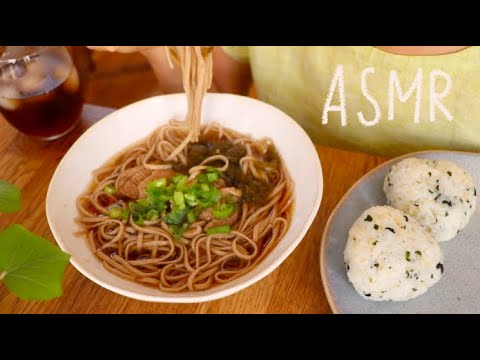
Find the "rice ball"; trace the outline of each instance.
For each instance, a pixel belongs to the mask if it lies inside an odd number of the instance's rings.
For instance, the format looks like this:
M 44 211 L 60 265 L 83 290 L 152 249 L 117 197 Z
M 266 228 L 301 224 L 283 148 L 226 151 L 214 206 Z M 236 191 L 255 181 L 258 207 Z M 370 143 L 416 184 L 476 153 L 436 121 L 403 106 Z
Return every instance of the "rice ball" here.
M 376 206 L 365 211 L 354 223 L 349 232 L 349 236 L 344 252 L 344 258 L 348 278 L 358 293 L 366 299 L 377 301 L 404 301 L 412 299 L 424 293 L 442 278 L 444 257 L 440 247 L 433 237 L 420 226 L 415 219 L 401 211 L 388 206 Z
M 445 160 L 433 160 L 413 158 L 408 158 L 394 165 L 385 178 L 384 185 L 384 191 L 387 198 L 387 204 L 412 216 L 439 242 L 447 241 L 455 237 L 468 223 L 476 208 L 476 191 L 473 179 L 466 171 L 453 162 Z

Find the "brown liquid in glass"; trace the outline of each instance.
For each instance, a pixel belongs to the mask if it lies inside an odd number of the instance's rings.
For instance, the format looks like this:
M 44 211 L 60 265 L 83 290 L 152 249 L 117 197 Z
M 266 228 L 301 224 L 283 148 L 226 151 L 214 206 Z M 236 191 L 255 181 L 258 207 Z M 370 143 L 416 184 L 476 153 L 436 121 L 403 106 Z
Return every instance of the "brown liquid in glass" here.
M 23 99 L 18 99 L 18 104 L 15 110 L 9 110 L 2 108 L 1 110 L 8 122 L 19 130 L 28 135 L 47 139 L 60 136 L 72 129 L 75 125 L 82 109 L 83 101 L 83 97 L 79 87 L 73 92 L 68 89 L 65 81 L 64 83 L 45 94 Z

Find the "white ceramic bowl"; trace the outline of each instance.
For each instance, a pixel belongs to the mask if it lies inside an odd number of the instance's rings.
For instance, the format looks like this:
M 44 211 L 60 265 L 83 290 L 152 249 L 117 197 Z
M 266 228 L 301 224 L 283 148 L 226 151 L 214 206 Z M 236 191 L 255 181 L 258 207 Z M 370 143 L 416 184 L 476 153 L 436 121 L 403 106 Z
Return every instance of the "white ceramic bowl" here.
M 295 183 L 295 202 L 293 220 L 287 233 L 265 259 L 255 268 L 243 276 L 232 281 L 201 292 L 172 294 L 126 280 L 108 272 L 88 247 L 86 239 L 75 235 L 78 228 L 73 219 L 77 216 L 76 198 L 85 191 L 92 178 L 92 171 L 99 167 L 119 152 L 133 143 L 147 137 L 152 131 L 173 118 L 182 119 L 186 113 L 186 98 L 183 93 L 146 99 L 127 106 L 110 114 L 88 129 L 76 142 L 61 161 L 52 179 L 47 193 L 46 206 L 47 218 L 53 234 L 60 247 L 72 255 L 71 262 L 82 274 L 98 284 L 114 292 L 136 299 L 154 302 L 189 303 L 215 300 L 235 293 L 251 285 L 265 277 L 282 263 L 301 241 L 314 219 L 320 205 L 323 191 L 323 181 L 321 165 L 316 151 L 311 141 L 302 128 L 288 116 L 279 110 L 267 104 L 250 98 L 226 94 L 207 94 L 204 100 L 201 122 L 216 121 L 229 128 L 251 135 L 255 138 L 268 137 L 272 138 Z

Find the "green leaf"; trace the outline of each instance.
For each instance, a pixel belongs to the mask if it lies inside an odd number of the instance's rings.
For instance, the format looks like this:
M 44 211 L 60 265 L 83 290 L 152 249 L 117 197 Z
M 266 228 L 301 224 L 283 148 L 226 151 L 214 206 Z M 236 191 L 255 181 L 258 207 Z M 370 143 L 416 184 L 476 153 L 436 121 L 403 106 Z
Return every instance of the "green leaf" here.
M 22 226 L 15 224 L 0 232 L 0 279 L 3 279 L 7 288 L 21 298 L 28 300 L 47 300 L 59 297 L 63 295 L 62 284 L 63 274 L 70 258 L 69 254 L 65 253 L 47 240 L 30 232 Z
M 21 210 L 21 201 L 20 203 L 21 191 L 17 186 L 10 184 L 4 180 L 0 180 L 0 212 L 6 213 L 15 212 Z

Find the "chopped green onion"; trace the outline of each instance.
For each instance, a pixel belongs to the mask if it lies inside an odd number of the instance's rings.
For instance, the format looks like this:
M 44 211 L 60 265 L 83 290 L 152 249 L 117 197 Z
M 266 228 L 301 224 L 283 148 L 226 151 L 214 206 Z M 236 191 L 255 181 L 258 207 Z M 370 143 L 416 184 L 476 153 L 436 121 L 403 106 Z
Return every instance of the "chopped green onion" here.
M 189 211 L 187 214 L 187 219 L 189 223 L 194 223 L 196 220 L 196 216 L 194 212 L 193 211 Z
M 167 180 L 166 178 L 162 178 L 162 179 L 152 181 L 147 184 L 147 191 L 150 192 L 151 192 L 157 189 L 165 187 L 167 184 Z
M 201 192 L 197 195 L 197 199 L 200 205 L 205 208 L 211 207 L 212 205 L 216 203 L 220 200 L 221 196 L 220 190 L 215 187 L 211 187 L 211 189 L 207 192 Z
M 196 177 L 196 178 L 198 182 L 198 183 L 203 184 L 204 184 L 208 183 L 208 179 L 206 174 L 201 174 Z
M 141 214 L 134 212 L 133 214 L 132 212 L 132 216 L 133 222 L 137 225 L 143 225 L 144 221 L 143 216 Z
M 123 209 L 122 207 L 117 205 L 114 205 L 109 208 L 109 212 L 108 214 L 110 218 L 116 219 L 121 218 L 123 214 Z
M 170 195 L 172 195 L 175 190 L 176 186 L 173 183 L 169 185 L 164 188 L 161 189 L 163 194 Z
M 182 174 L 177 174 L 172 178 L 172 182 L 177 185 L 179 184 L 183 184 L 187 179 L 187 176 L 186 176 Z
M 159 214 L 164 212 L 165 210 L 166 212 L 167 206 L 164 202 L 158 202 L 156 203 L 155 204 L 155 208 L 158 212 Z
M 218 178 L 218 177 L 217 173 L 208 173 L 207 176 L 207 180 L 210 184 L 211 183 L 215 182 Z
M 159 218 L 159 214 L 157 210 L 153 209 L 152 209 L 147 213 L 146 218 L 149 221 L 155 221 Z
M 116 188 L 112 185 L 108 185 L 104 187 L 104 192 L 107 193 L 107 194 L 112 196 L 116 194 L 117 193 Z
M 189 206 L 194 207 L 199 204 L 198 203 L 196 200 L 196 196 L 194 194 L 190 194 L 188 193 L 184 195 L 185 200 Z
M 184 198 L 189 201 L 194 201 L 196 200 L 196 196 L 194 194 L 186 193 L 188 194 L 184 194 Z
M 122 219 L 124 220 L 128 220 L 130 216 L 130 210 L 128 209 L 124 209 L 122 213 Z
M 175 204 L 178 209 L 183 209 L 185 208 L 185 204 L 184 195 L 182 192 L 178 191 L 177 191 L 175 192 L 174 193 L 174 202 Z
M 222 177 L 223 175 L 223 173 L 221 171 L 216 168 L 211 166 L 207 166 L 206 169 L 207 173 L 213 173 L 217 174 L 218 177 Z
M 188 227 L 188 224 L 184 224 L 182 225 L 173 225 L 169 227 L 172 234 L 177 240 L 181 238 L 184 232 Z
M 226 218 L 236 211 L 236 205 L 230 202 L 220 205 L 221 194 L 220 190 L 211 184 L 224 175 L 219 170 L 213 167 L 206 167 L 204 173 L 197 176 L 196 182 L 189 184 L 187 175 L 178 173 L 169 180 L 165 178 L 157 179 L 146 184 L 147 198 L 128 202 L 128 209 L 119 208 L 112 211 L 113 215 L 117 218 L 131 219 L 136 225 L 143 225 L 145 221 L 154 221 L 161 219 L 171 227 L 171 231 L 176 237 L 181 236 L 191 223 L 198 221 L 200 213 L 206 209 L 213 207 L 213 216 L 220 219 Z M 211 232 L 230 233 L 230 226 L 225 226 L 209 230 Z
M 186 215 L 187 217 L 188 208 L 185 207 L 184 209 L 180 209 L 171 211 L 163 220 L 167 225 L 178 225 L 184 222 Z
M 150 205 L 150 201 L 149 203 L 148 199 L 139 199 L 141 200 L 137 200 L 136 203 L 139 207 L 144 208 L 148 208 Z
M 171 199 L 171 195 L 165 194 L 163 194 L 159 196 L 159 199 L 163 201 L 169 201 Z
M 132 201 L 128 203 L 129 210 L 133 212 L 134 210 L 135 212 L 136 207 L 136 203 L 133 201 Z
M 223 225 L 225 226 L 221 226 L 213 228 L 207 229 L 207 235 L 209 236 L 219 234 L 230 234 L 231 230 L 230 225 Z
M 214 203 L 218 202 L 221 198 L 221 194 L 220 190 L 214 187 L 213 187 L 211 195 L 211 199 L 210 200 Z
M 232 205 L 222 204 L 218 204 L 214 209 L 213 207 L 212 213 L 216 218 L 223 219 L 229 217 L 234 211 L 236 206 Z

